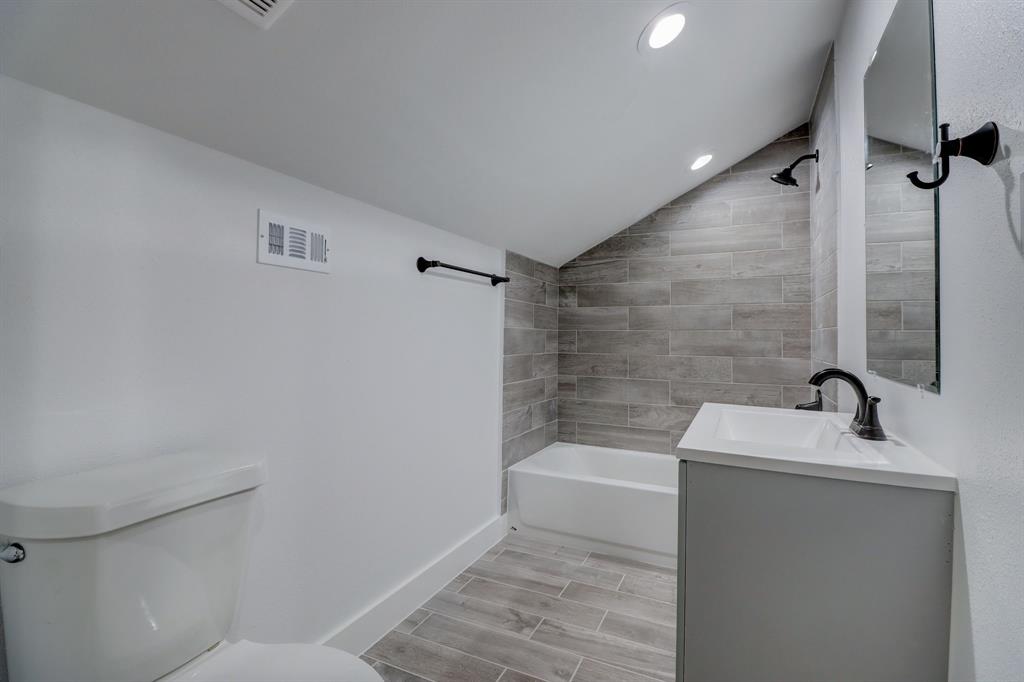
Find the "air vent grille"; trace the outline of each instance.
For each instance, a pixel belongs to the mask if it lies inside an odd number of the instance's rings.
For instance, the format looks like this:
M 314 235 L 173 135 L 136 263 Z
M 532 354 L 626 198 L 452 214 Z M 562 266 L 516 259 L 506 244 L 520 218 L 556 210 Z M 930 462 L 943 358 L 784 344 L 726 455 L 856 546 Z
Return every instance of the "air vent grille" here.
M 291 4 L 294 0 L 219 0 L 222 4 L 249 21 L 264 29 L 269 28 Z
M 260 209 L 258 221 L 258 263 L 267 264 L 326 273 L 330 271 L 330 235 L 324 228 L 312 228 L 303 222 L 270 214 Z

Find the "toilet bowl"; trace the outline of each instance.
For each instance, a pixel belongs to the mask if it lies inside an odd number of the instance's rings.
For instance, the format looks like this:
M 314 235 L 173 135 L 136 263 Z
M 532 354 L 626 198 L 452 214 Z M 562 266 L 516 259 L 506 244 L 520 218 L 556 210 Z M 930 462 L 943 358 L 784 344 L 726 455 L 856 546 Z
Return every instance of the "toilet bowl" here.
M 160 678 L 159 682 L 382 682 L 382 678 L 366 663 L 352 654 L 325 646 L 312 644 L 262 644 L 242 640 L 231 644 L 223 643 L 167 676 Z

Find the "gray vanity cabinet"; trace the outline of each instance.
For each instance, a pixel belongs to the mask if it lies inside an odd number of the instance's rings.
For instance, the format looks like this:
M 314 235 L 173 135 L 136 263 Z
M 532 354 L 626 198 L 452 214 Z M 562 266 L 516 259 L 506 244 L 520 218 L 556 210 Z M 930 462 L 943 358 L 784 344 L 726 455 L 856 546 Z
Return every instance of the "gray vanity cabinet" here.
M 682 461 L 680 471 L 680 600 L 678 636 L 677 679 L 686 682 L 845 682 L 902 682 L 946 680 L 949 634 L 954 493 Z

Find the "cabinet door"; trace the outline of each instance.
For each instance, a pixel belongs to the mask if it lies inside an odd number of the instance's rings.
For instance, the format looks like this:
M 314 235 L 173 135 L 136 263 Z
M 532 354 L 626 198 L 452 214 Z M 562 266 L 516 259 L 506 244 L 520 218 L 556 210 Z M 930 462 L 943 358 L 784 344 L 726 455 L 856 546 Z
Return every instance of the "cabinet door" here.
M 685 578 L 680 597 L 684 612 L 681 678 L 687 682 L 827 680 L 831 682 L 874 680 L 946 680 L 949 631 L 953 497 L 951 493 L 793 475 L 690 462 L 685 467 Z

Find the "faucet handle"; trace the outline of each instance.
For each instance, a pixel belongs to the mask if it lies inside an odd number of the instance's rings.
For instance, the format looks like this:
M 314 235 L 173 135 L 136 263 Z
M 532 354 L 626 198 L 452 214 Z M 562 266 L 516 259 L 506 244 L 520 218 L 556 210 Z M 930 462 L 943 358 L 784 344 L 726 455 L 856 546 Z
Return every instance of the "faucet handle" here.
M 881 399 L 873 396 L 869 396 L 866 402 L 866 407 L 863 414 L 851 424 L 851 430 L 860 437 L 868 440 L 885 441 L 887 437 L 879 421 L 877 406 Z
M 816 390 L 816 397 L 814 401 L 798 404 L 793 409 L 799 410 L 822 411 L 823 407 L 822 394 L 820 390 Z

